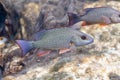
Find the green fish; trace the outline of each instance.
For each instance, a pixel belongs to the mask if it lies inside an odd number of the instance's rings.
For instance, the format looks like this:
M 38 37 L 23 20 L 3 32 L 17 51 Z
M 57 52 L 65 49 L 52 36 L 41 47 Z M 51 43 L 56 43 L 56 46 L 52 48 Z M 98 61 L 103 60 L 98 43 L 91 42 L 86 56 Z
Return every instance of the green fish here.
M 67 28 L 58 28 L 47 30 L 45 30 L 41 31 L 34 35 L 35 36 L 37 40 L 35 41 L 18 40 L 16 40 L 17 43 L 20 47 L 22 51 L 22 56 L 24 56 L 31 50 L 37 48 L 49 50 L 57 50 L 65 48 L 69 48 L 71 47 L 71 43 L 75 45 L 77 47 L 89 44 L 93 42 L 94 41 L 92 37 L 91 36 L 77 30 L 76 30 L 69 28 L 65 27 Z

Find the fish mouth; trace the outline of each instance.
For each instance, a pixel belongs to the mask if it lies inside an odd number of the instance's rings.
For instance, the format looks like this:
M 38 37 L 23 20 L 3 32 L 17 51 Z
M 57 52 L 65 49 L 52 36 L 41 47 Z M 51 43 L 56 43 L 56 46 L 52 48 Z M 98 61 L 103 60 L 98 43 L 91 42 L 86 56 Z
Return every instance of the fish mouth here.
M 88 37 L 84 38 L 83 36 L 83 39 L 86 39 L 85 43 L 86 41 L 86 45 L 94 42 L 94 39 L 91 35 L 87 34 L 88 35 L 84 34 Z
M 86 45 L 90 44 L 94 42 L 94 40 L 95 39 L 92 38 L 88 39 L 88 40 L 85 45 Z
M 89 44 L 94 42 L 94 38 L 93 40 L 92 38 L 88 44 Z

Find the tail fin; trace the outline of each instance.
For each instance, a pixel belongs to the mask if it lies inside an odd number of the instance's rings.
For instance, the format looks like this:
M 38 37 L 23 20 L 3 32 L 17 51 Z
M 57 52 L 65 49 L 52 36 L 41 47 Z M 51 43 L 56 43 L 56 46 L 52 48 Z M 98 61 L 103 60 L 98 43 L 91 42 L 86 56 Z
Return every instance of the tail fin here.
M 80 21 L 79 16 L 76 14 L 70 12 L 66 13 L 68 14 L 69 22 L 69 26 L 73 25 L 78 22 Z
M 33 50 L 33 48 L 32 44 L 28 41 L 22 40 L 16 40 L 17 44 L 18 44 L 22 51 L 22 56 L 25 56 L 32 48 Z

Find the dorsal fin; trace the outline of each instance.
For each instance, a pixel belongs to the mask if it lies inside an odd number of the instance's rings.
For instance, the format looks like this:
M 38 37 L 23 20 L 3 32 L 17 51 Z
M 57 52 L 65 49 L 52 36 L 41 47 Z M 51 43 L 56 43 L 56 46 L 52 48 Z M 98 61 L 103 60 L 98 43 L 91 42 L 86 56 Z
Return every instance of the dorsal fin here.
M 43 35 L 44 35 L 47 30 L 43 30 L 41 31 L 40 31 L 34 34 L 33 36 L 34 40 L 40 40 Z

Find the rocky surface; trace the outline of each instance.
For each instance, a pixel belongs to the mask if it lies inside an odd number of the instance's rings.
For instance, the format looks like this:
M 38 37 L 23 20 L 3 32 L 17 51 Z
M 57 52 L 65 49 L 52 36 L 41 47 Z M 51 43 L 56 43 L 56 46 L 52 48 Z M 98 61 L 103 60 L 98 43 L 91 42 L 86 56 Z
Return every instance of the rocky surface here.
M 94 43 L 90 44 L 91 45 L 83 46 L 79 47 L 76 53 L 69 52 L 59 55 L 55 52 L 55 51 L 50 54 L 46 55 L 42 57 L 37 57 L 37 50 L 32 51 L 30 54 L 23 58 L 19 57 L 20 50 L 16 44 L 12 45 L 9 45 L 8 48 L 4 49 L 3 53 L 5 53 L 10 56 L 8 56 L 4 59 L 7 60 L 6 65 L 4 76 L 3 80 L 120 80 L 120 27 L 119 29 L 120 24 L 119 23 L 117 24 L 112 24 L 108 26 L 104 27 L 99 27 L 99 25 L 95 25 L 87 26 L 81 28 L 81 31 L 85 32 L 88 34 L 92 35 L 94 39 Z M 36 6 L 35 4 L 37 3 L 30 3 L 25 5 L 25 9 L 23 13 L 24 15 L 25 16 L 31 21 L 33 20 L 33 24 L 32 22 L 30 24 L 34 25 L 36 15 L 39 15 L 40 6 Z M 84 7 L 86 8 L 89 7 L 102 6 L 107 4 L 107 5 L 112 7 L 120 11 L 120 2 L 118 1 L 109 1 L 105 4 L 103 4 L 97 1 L 93 2 L 86 2 Z M 52 1 L 57 4 L 58 0 L 57 0 Z M 33 11 L 31 7 L 31 6 L 33 7 L 34 5 L 35 9 Z M 42 3 L 45 3 L 46 1 L 41 0 Z M 26 0 L 26 4 L 27 3 L 30 1 Z M 34 13 L 36 13 L 37 14 L 33 16 Z M 39 3 L 39 5 L 41 5 L 42 6 L 43 5 Z M 23 1 L 25 0 L 21 0 L 21 2 Z M 31 1 L 33 0 L 29 0 Z M 52 0 L 48 0 L 50 1 Z

